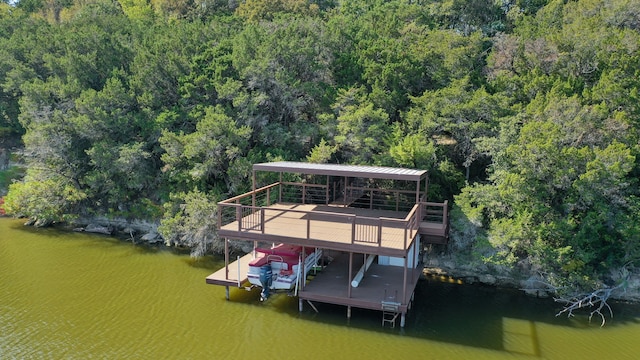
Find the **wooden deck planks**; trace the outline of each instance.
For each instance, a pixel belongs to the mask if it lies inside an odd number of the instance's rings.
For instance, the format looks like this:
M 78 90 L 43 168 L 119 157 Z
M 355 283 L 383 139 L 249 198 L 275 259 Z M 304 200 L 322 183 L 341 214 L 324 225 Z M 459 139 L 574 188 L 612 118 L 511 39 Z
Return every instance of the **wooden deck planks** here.
M 264 222 L 264 234 L 260 228 L 238 232 L 238 222 L 234 221 L 223 226 L 219 231 L 219 235 L 232 237 L 241 235 L 259 240 L 261 235 L 291 239 L 298 239 L 300 244 L 304 244 L 307 239 L 339 244 L 351 244 L 351 237 L 353 226 L 351 220 L 353 215 L 361 217 L 378 217 L 383 216 L 389 218 L 394 215 L 396 219 L 402 219 L 406 214 L 402 213 L 364 209 L 332 207 L 332 206 L 275 204 L 265 209 Z M 405 250 L 405 229 L 399 224 L 395 224 L 391 221 L 387 221 L 382 227 L 381 247 L 399 250 Z M 378 219 L 372 219 L 358 218 L 357 228 L 370 236 L 366 241 L 357 241 L 358 245 L 377 247 L 377 229 Z M 407 246 L 411 243 L 411 239 L 407 239 Z
M 348 277 L 348 267 L 349 255 L 345 253 L 338 256 L 321 272 L 308 282 L 299 294 L 300 299 L 377 310 L 382 310 L 382 301 L 396 302 L 400 303 L 400 312 L 406 312 L 421 273 L 421 268 L 415 269 L 408 269 L 406 299 L 403 303 L 403 285 L 404 273 L 402 267 L 388 266 L 382 266 L 375 263 L 369 268 L 359 286 L 351 289 L 351 297 L 348 296 L 348 289 L 352 280 Z M 354 255 L 353 276 L 362 265 L 364 260 L 362 254 Z
M 227 277 L 225 266 L 214 273 L 206 277 L 206 284 L 228 286 L 238 286 L 238 284 L 242 284 L 247 281 L 248 263 L 253 260 L 253 253 L 249 253 L 237 260 L 229 264 L 229 272 Z

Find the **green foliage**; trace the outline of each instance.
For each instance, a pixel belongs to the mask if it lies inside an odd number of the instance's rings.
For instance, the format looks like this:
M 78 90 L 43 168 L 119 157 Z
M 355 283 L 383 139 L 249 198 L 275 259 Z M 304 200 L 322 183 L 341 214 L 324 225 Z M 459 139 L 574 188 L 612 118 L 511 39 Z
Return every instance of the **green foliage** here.
M 250 130 L 247 126 L 237 126 L 233 120 L 225 114 L 222 108 L 220 106 L 207 108 L 202 112 L 194 112 L 193 116 L 196 127 L 195 132 L 187 134 L 182 133 L 176 134 L 164 130 L 159 142 L 166 152 L 162 156 L 162 160 L 166 165 L 164 170 L 168 172 L 170 178 L 177 182 L 181 186 L 198 186 L 207 188 L 207 182 L 219 179 L 223 179 L 233 161 L 246 152 Z
M 318 15 L 319 9 L 318 5 L 310 1 L 304 0 L 246 0 L 241 3 L 236 10 L 237 15 L 252 22 L 263 20 L 272 20 L 279 14 L 296 14 L 306 16 Z
M 314 147 L 306 159 L 310 163 L 329 163 L 331 158 L 335 152 L 336 148 L 331 146 L 323 139 L 321 139 L 320 143 Z
M 590 285 L 610 270 L 640 257 L 638 179 L 640 37 L 637 0 L 403 1 L 308 1 L 298 0 L 229 2 L 224 0 L 188 1 L 24 1 L 14 6 L 0 5 L 0 142 L 23 135 L 26 179 L 11 186 L 6 205 L 14 213 L 56 221 L 77 215 L 98 214 L 161 219 L 163 232 L 170 244 L 193 247 L 197 255 L 214 248 L 216 200 L 248 190 L 252 163 L 274 160 L 300 160 L 424 168 L 430 171 L 429 200 L 452 200 L 452 249 L 500 266 L 513 266 L 523 260 L 552 278 Z
M 191 248 L 192 256 L 198 257 L 202 256 L 214 246 L 214 240 L 216 240 L 217 212 L 217 197 L 214 195 L 210 195 L 197 190 L 193 190 L 186 193 L 177 193 L 171 195 L 171 200 L 165 204 L 165 216 L 162 221 L 161 225 L 158 229 L 168 245 L 174 245 L 187 247 Z
M 44 180 L 36 180 L 33 176 L 27 175 L 24 181 L 14 183 L 9 186 L 9 193 L 5 198 L 4 209 L 8 215 L 23 216 L 50 222 L 51 221 L 62 221 L 69 220 L 70 216 L 73 212 L 73 207 L 82 201 L 86 196 L 84 193 L 80 192 L 71 184 L 63 178 L 52 178 Z

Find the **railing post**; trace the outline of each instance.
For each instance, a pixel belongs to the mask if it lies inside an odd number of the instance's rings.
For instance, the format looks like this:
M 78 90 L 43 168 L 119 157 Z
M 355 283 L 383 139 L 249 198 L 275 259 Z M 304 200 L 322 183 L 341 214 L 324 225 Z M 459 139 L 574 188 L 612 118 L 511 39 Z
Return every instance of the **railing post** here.
M 370 190 L 370 210 L 374 209 L 373 208 L 373 190 Z
M 356 233 L 356 216 L 353 216 L 352 219 L 352 225 L 351 240 L 351 244 L 353 244 L 355 243 Z
M 325 195 L 325 205 L 328 205 L 329 203 L 329 185 L 330 179 L 328 174 L 327 177 Z
M 264 234 L 265 232 L 265 209 L 261 207 L 260 212 L 261 233 Z
M 236 208 L 236 217 L 238 224 L 238 231 L 240 232 L 242 229 L 242 205 L 237 205 Z
M 269 187 L 266 191 L 267 195 L 266 193 L 267 200 L 266 201 L 266 206 L 270 206 L 270 189 Z
M 217 206 L 218 215 L 217 213 L 218 220 L 218 231 L 222 226 L 222 205 L 218 203 Z
M 444 204 L 443 202 L 443 224 L 445 224 L 448 220 L 448 200 L 445 200 Z
M 335 202 L 336 198 L 336 183 L 334 180 L 333 185 L 333 197 L 332 202 Z
M 377 237 L 378 247 L 381 247 L 382 237 L 382 219 L 379 218 L 378 231 Z
M 309 240 L 310 238 L 310 224 L 311 212 L 308 212 L 306 218 L 307 216 L 307 224 L 306 235 L 306 239 Z
M 305 203 L 306 187 L 304 183 L 302 185 L 302 204 L 306 204 Z
M 406 250 L 407 250 L 407 230 L 405 226 L 404 235 L 404 242 L 403 249 Z

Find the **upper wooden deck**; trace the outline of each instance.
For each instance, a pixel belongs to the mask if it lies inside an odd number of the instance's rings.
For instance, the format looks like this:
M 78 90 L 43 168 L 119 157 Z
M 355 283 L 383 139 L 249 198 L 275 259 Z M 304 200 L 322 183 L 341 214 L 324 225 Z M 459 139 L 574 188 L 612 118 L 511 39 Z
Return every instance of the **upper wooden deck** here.
M 447 203 L 417 203 L 404 212 L 399 204 L 401 191 L 372 189 L 361 190 L 360 194 L 370 192 L 367 200 L 372 207 L 346 207 L 344 197 L 332 202 L 325 196 L 324 204 L 310 204 L 304 202 L 311 201 L 318 202 L 318 193 L 323 194 L 328 191 L 324 186 L 299 183 L 286 183 L 278 182 L 250 192 L 218 203 L 219 224 L 218 235 L 222 237 L 238 239 L 279 243 L 288 243 L 327 249 L 403 257 L 412 245 L 416 235 L 420 233 L 428 237 L 445 238 L 447 229 Z M 373 209 L 374 191 L 390 193 L 385 196 L 391 200 L 387 210 Z M 283 188 L 298 190 L 302 195 L 301 203 L 281 202 Z
M 402 218 L 397 218 L 403 214 L 394 212 L 305 204 L 276 204 L 266 207 L 237 207 L 237 212 L 242 212 L 243 216 L 222 226 L 218 231 L 219 235 L 232 238 L 282 243 L 293 243 L 306 246 L 365 253 L 403 256 L 414 240 L 419 226 L 415 211 Z

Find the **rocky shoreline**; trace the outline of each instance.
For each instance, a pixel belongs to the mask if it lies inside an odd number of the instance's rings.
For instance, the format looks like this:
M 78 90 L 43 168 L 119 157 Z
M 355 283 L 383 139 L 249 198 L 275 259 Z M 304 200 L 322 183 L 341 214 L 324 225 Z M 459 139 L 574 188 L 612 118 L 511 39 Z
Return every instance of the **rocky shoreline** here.
M 474 284 L 476 283 L 499 288 L 517 289 L 530 296 L 542 298 L 554 297 L 554 292 L 544 285 L 544 279 L 538 274 L 532 271 L 520 270 L 516 272 L 512 270 L 489 268 L 483 264 L 476 265 L 468 264 L 462 264 L 450 255 L 428 253 L 423 258 L 424 266 L 423 275 L 428 276 L 449 278 L 458 283 Z M 626 287 L 611 294 L 611 299 L 631 303 L 640 303 L 640 273 L 635 272 L 628 275 Z
M 130 240 L 134 243 L 145 243 L 151 245 L 165 244 L 164 240 L 158 231 L 158 223 L 141 220 L 135 220 L 131 221 L 124 219 L 93 218 L 89 219 L 79 219 L 74 221 L 72 227 L 72 231 L 94 233 L 119 237 L 126 240 Z

